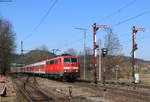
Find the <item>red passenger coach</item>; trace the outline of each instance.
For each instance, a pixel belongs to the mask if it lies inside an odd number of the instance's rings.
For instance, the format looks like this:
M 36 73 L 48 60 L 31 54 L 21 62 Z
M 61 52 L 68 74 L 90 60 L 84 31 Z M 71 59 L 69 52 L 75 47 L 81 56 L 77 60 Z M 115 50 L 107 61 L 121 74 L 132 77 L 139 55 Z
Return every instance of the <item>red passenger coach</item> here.
M 57 79 L 74 80 L 80 76 L 80 72 L 79 65 L 78 57 L 77 56 L 73 56 L 66 55 L 62 56 L 57 56 L 59 57 L 52 58 L 39 62 L 24 66 L 25 67 L 21 67 L 17 68 L 17 72 L 22 73 L 36 75 L 40 75 L 50 77 Z

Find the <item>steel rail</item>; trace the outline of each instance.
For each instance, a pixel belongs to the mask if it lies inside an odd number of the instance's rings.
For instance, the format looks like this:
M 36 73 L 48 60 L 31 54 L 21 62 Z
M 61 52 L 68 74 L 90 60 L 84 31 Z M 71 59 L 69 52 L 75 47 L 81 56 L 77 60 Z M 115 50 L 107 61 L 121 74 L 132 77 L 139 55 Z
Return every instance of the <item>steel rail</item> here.
M 92 84 L 88 83 L 89 84 L 82 82 L 84 83 L 79 82 L 81 83 L 76 82 L 78 83 L 73 83 L 74 85 L 78 85 L 84 87 L 90 88 L 96 90 L 97 91 L 101 90 L 99 91 L 107 91 L 112 92 L 112 93 L 121 95 L 129 97 L 138 99 L 148 101 L 150 101 L 150 93 L 145 92 L 141 92 L 134 90 L 130 90 L 132 89 L 128 90 L 127 91 L 127 87 L 126 89 L 121 89 L 117 87 L 107 86 L 97 84 L 96 86 L 96 84 Z
M 35 77 L 31 77 L 33 78 L 34 78 L 34 79 L 26 81 L 26 83 L 24 87 L 23 85 L 24 90 L 22 91 L 26 91 L 24 92 L 28 94 L 27 98 L 28 97 L 30 99 L 29 102 L 30 102 L 31 99 L 32 101 L 33 102 L 37 102 L 36 98 L 40 98 L 40 97 L 35 97 L 34 95 L 37 95 L 32 93 L 39 93 L 37 94 L 43 97 L 41 97 L 43 100 L 40 101 L 43 101 L 44 100 L 45 101 L 43 102 L 49 101 L 47 102 L 51 101 L 54 102 L 52 101 L 57 102 L 62 102 L 62 100 L 67 100 L 69 100 L 69 98 L 65 96 L 63 96 L 63 99 L 61 98 L 60 100 L 58 96 L 53 93 L 48 91 L 45 92 L 45 89 L 43 92 L 43 90 L 40 86 Z M 18 78 L 16 79 L 22 82 L 24 82 L 24 80 L 20 78 Z M 45 100 L 46 98 L 48 100 Z M 31 82 L 32 81 L 34 82 Z
M 22 87 L 19 86 L 17 82 L 13 81 L 13 82 L 17 87 L 19 90 L 20 92 L 21 90 L 21 92 L 26 99 L 30 102 L 34 102 L 30 96 L 28 95 L 30 94 L 28 94 L 24 91 Z

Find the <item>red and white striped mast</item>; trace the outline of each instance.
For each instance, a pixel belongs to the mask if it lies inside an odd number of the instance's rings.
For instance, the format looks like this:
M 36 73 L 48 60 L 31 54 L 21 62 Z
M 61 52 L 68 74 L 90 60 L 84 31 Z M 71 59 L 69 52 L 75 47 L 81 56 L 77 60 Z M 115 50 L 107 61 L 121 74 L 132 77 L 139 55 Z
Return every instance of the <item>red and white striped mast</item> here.
M 93 26 L 93 46 L 94 44 L 93 51 L 93 62 L 94 66 L 93 64 L 94 70 L 94 83 L 97 84 L 97 78 L 96 74 L 97 70 L 96 72 L 97 64 L 97 54 L 96 50 L 98 47 L 96 39 L 96 34 L 98 29 L 101 28 L 105 28 L 103 29 L 108 28 L 106 25 L 96 25 L 96 23 L 94 23 Z
M 145 29 L 143 28 L 135 28 L 135 26 L 133 26 L 132 31 L 132 74 L 134 84 L 135 82 L 135 69 L 136 61 L 135 52 L 138 48 L 137 49 L 136 38 L 136 33 L 139 31 L 143 31 L 144 33 Z

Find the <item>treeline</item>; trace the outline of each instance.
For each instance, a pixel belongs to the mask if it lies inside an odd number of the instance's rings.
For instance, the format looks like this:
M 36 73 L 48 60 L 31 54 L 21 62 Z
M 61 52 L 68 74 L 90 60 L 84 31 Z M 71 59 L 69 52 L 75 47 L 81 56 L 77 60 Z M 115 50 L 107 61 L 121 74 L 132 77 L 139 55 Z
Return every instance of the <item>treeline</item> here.
M 26 52 L 22 54 L 14 54 L 14 58 L 13 63 L 22 64 L 27 65 L 25 64 L 30 64 L 45 60 L 49 58 L 55 57 L 57 55 L 49 51 L 48 50 L 45 46 L 41 46 L 41 47 L 34 49 L 28 52 Z
M 0 19 L 0 74 L 1 74 L 5 75 L 8 71 L 9 73 L 10 67 L 10 65 L 13 59 L 12 60 L 12 56 L 15 52 L 15 34 L 12 28 L 12 26 L 10 22 L 6 20 L 2 19 Z

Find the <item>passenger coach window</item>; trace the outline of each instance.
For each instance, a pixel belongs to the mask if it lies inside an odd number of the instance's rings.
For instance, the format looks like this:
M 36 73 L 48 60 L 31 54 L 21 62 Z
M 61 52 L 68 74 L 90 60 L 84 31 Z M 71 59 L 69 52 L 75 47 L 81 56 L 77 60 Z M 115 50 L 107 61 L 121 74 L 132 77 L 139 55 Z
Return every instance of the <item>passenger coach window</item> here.
M 54 60 L 54 64 L 57 64 L 58 62 L 58 60 Z
M 51 62 L 50 60 L 50 64 L 54 64 L 54 60 L 52 60 Z
M 39 69 L 43 69 L 44 67 L 44 65 L 40 65 L 39 68 Z

